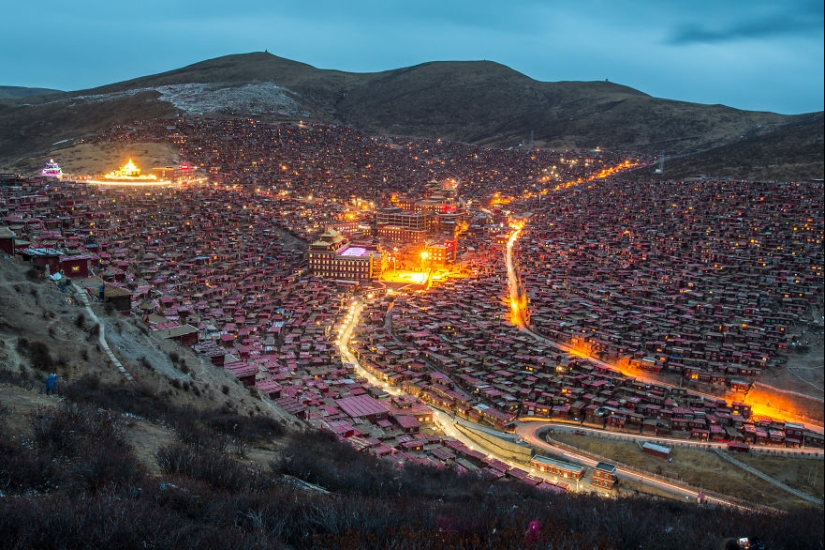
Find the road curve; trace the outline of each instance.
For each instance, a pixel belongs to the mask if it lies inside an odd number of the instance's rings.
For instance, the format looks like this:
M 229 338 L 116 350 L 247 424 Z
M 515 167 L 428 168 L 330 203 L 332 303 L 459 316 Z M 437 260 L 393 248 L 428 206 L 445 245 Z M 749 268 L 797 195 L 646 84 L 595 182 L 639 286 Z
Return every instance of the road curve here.
M 728 498 L 721 495 L 710 494 L 697 488 L 665 480 L 617 465 L 616 474 L 621 479 L 642 483 L 644 485 L 655 488 L 679 498 L 683 498 L 687 501 L 699 503 L 700 499 L 707 503 L 741 509 L 757 509 L 777 511 L 769 507 L 746 503 L 738 499 Z M 519 426 L 517 432 L 521 439 L 537 449 L 544 450 L 563 457 L 570 461 L 593 468 L 599 461 L 583 454 L 546 441 L 537 434 L 547 428 L 546 424 L 530 423 Z

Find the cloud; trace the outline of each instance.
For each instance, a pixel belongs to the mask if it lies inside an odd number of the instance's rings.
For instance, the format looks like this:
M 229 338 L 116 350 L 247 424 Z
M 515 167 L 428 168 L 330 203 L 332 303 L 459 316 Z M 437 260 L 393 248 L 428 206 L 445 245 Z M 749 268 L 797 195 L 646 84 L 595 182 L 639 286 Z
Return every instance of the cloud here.
M 800 2 L 789 2 L 785 4 L 771 6 L 745 18 L 735 11 L 727 13 L 731 18 L 727 19 L 720 14 L 707 13 L 701 22 L 690 22 L 677 27 L 666 42 L 672 45 L 709 44 L 756 39 L 766 39 L 782 37 L 821 37 L 823 33 L 823 21 L 825 21 L 825 7 L 821 0 Z

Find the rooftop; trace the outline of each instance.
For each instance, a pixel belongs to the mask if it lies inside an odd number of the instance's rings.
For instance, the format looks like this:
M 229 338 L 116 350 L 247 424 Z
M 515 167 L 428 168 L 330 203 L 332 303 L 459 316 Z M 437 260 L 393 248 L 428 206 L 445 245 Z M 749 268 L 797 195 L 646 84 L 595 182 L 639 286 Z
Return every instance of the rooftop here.
M 386 414 L 389 410 L 382 404 L 367 394 L 339 399 L 336 403 L 346 414 L 353 418 L 357 418 L 379 414 Z
M 361 247 L 355 247 L 351 246 L 343 249 L 339 252 L 339 256 L 350 257 L 362 257 L 368 255 L 368 249 Z

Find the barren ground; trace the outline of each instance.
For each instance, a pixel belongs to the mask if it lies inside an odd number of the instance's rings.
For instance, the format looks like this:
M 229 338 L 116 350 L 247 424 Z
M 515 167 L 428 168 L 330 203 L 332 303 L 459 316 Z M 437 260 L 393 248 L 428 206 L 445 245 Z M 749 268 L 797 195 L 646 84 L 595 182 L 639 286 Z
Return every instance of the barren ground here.
M 110 143 L 85 143 L 56 150 L 51 153 L 52 158 L 60 165 L 64 173 L 76 177 L 105 173 L 109 172 L 121 167 L 131 158 L 144 174 L 150 174 L 152 168 L 176 165 L 180 161 L 178 152 L 171 144 L 152 142 L 114 142 Z M 37 171 L 42 168 L 42 164 L 34 166 L 30 158 L 12 169 L 27 173 Z
M 781 509 L 810 505 L 758 477 L 729 463 L 710 451 L 685 448 L 673 448 L 670 453 L 674 460 L 670 462 L 643 453 L 637 443 L 563 433 L 556 433 L 553 438 L 569 445 L 609 458 L 636 468 L 681 480 L 694 486 Z M 734 457 L 802 492 L 822 498 L 825 485 L 823 478 L 824 463 L 820 460 L 743 455 Z M 634 484 L 639 491 L 649 491 L 648 487 Z
M 810 350 L 804 353 L 789 352 L 787 364 L 781 368 L 768 370 L 759 378 L 760 382 L 782 389 L 794 391 L 822 399 L 825 395 L 825 339 L 821 327 L 817 330 L 799 331 L 801 340 L 808 343 Z

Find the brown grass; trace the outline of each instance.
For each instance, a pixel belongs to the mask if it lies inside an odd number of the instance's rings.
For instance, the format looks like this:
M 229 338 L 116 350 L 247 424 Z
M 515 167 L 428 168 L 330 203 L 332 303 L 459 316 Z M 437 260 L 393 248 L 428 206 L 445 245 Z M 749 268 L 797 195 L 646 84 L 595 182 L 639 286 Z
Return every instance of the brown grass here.
M 756 454 L 744 454 L 734 457 L 738 460 L 764 473 L 793 488 L 815 497 L 821 498 L 825 492 L 825 462 L 819 460 L 764 456 Z
M 635 442 L 616 441 L 590 436 L 583 437 L 564 433 L 556 433 L 553 438 L 564 443 L 642 470 L 670 477 L 700 488 L 783 509 L 802 505 L 801 501 L 771 484 L 729 463 L 710 451 L 686 448 L 672 448 L 671 455 L 674 460 L 670 462 L 645 454 Z M 749 465 L 773 476 L 780 476 L 784 468 L 793 473 L 776 478 L 785 483 L 787 479 L 804 481 L 810 468 L 819 468 L 819 495 L 821 496 L 823 462 L 806 459 L 797 459 L 743 455 Z M 641 491 L 650 491 L 646 486 L 634 484 Z M 787 483 L 791 486 L 807 492 L 803 487 Z

